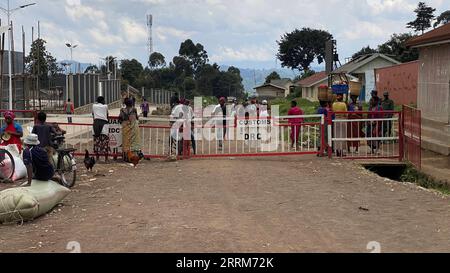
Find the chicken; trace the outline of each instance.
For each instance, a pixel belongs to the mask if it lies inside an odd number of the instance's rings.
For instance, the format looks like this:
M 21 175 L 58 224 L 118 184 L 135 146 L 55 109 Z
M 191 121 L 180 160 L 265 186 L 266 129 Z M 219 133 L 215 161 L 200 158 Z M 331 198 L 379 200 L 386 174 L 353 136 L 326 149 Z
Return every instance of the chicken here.
M 89 155 L 89 151 L 87 149 L 86 151 L 84 160 L 84 164 L 87 170 L 89 171 L 90 170 L 91 172 L 96 163 L 96 161 L 94 157 L 90 157 Z
M 132 163 L 135 168 L 143 158 L 143 154 L 141 153 L 139 153 L 137 154 L 130 151 L 129 150 L 127 154 L 128 162 Z

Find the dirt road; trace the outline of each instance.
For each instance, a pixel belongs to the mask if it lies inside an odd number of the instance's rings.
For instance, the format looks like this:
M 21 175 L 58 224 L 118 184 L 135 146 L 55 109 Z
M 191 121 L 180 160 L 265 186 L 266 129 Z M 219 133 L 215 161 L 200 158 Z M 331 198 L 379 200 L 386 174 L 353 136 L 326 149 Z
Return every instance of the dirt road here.
M 450 252 L 450 198 L 419 188 L 414 185 L 395 182 L 379 177 L 350 162 L 342 162 L 303 156 L 299 157 L 246 159 L 193 160 L 174 162 L 150 161 L 139 165 L 137 169 L 123 163 L 96 166 L 99 175 L 85 174 L 84 167 L 80 172 L 82 180 L 63 204 L 52 213 L 22 226 L 0 226 L 0 252 L 70 252 L 66 248 L 69 241 L 80 242 L 82 252 L 370 252 L 366 248 L 370 241 L 380 242 L 382 252 Z

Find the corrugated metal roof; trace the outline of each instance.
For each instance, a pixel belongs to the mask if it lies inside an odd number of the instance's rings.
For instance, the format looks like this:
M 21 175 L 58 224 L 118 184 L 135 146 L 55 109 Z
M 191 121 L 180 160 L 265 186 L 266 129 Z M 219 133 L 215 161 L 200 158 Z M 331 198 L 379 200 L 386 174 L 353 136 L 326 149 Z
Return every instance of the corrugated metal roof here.
M 254 88 L 254 89 L 263 88 L 261 87 L 272 86 L 281 89 L 285 90 L 287 88 L 285 87 L 288 83 L 292 83 L 293 82 L 289 79 L 284 78 L 286 79 L 275 80 L 271 80 L 271 82 L 267 84 L 264 84 L 260 86 Z
M 377 58 L 382 58 L 394 64 L 400 64 L 400 62 L 383 54 L 379 53 L 373 53 L 375 54 L 371 54 L 363 55 L 353 60 L 342 66 L 334 71 L 332 72 L 335 73 L 345 73 L 349 74 L 361 67 L 369 63 Z
M 425 44 L 439 42 L 449 40 L 448 44 L 449 42 L 450 44 L 450 23 L 448 23 L 424 34 L 420 36 L 411 39 L 405 44 L 409 47 L 419 46 Z

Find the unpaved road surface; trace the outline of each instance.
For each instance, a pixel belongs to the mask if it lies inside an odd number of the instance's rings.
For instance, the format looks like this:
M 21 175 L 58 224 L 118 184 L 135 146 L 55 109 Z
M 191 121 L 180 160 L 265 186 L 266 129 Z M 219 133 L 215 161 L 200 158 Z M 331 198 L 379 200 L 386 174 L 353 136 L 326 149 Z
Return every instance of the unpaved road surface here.
M 82 252 L 369 252 L 366 245 L 373 240 L 380 243 L 382 252 L 450 252 L 450 198 L 412 185 L 395 182 L 377 176 L 348 161 L 342 162 L 305 156 L 299 157 L 245 159 L 187 160 L 177 162 L 145 161 L 136 169 L 124 163 L 96 164 L 97 175 L 85 172 L 84 167 L 80 168 L 80 181 L 71 194 L 52 213 L 21 226 L 0 226 L 0 252 L 70 252 L 66 249 L 68 242 L 75 241 L 80 243 Z

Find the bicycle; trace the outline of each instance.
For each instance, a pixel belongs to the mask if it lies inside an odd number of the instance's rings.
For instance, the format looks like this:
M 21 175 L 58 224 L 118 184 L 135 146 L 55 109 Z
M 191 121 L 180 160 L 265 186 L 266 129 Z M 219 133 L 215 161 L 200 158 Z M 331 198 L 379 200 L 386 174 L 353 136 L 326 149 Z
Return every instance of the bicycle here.
M 77 168 L 75 159 L 73 154 L 77 149 L 71 148 L 61 148 L 65 142 L 65 138 L 63 134 L 52 138 L 52 147 L 55 151 L 52 158 L 50 159 L 53 166 L 55 170 L 55 173 L 59 175 L 60 179 L 59 183 L 64 186 L 68 188 L 72 188 L 76 182 Z

